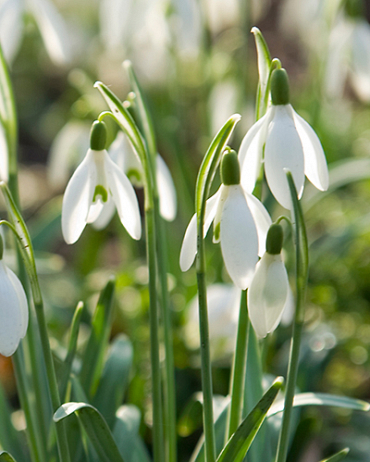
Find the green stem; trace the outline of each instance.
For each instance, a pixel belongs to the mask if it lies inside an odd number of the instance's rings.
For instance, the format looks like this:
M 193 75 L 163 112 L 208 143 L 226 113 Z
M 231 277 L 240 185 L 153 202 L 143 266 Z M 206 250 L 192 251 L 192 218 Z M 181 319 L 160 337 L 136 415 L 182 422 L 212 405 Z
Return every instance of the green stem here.
M 197 274 L 199 313 L 200 343 L 201 361 L 201 370 L 203 397 L 203 416 L 205 443 L 205 458 L 206 462 L 214 462 L 216 458 L 215 439 L 213 416 L 213 407 L 212 374 L 210 355 L 208 318 L 206 281 L 205 270 L 205 253 L 203 235 L 203 220 L 200 216 L 198 230 Z
M 35 301 L 35 309 L 38 323 L 41 342 L 46 369 L 53 412 L 54 412 L 59 408 L 61 404 L 58 387 L 52 355 L 49 342 L 42 299 L 37 301 Z M 70 457 L 65 426 L 63 420 L 55 424 L 56 428 L 59 457 L 61 462 L 70 462 Z
M 247 307 L 247 302 L 246 291 L 241 292 L 240 307 L 236 346 L 233 363 L 230 390 L 231 401 L 229 410 L 226 434 L 226 442 L 236 430 L 241 422 L 246 372 L 247 356 L 248 329 L 249 321 Z
M 167 256 L 165 251 L 166 247 L 165 238 L 165 232 L 163 220 L 159 214 L 159 206 L 158 199 L 155 200 L 155 221 L 157 229 L 158 268 L 161 290 L 161 295 L 163 319 L 165 356 L 164 405 L 166 423 L 167 441 L 167 453 L 169 462 L 176 462 L 176 403 L 175 386 L 174 363 L 173 344 L 172 327 L 171 312 L 168 294 L 167 275 L 166 266 Z
M 163 428 L 163 414 L 162 407 L 161 384 L 160 355 L 159 354 L 160 348 L 158 330 L 158 309 L 156 281 L 157 277 L 156 258 L 156 241 L 154 212 L 153 208 L 146 207 L 145 213 L 146 223 L 147 256 L 149 272 L 149 288 L 150 304 L 149 308 L 150 320 L 150 330 L 152 381 L 153 409 L 153 444 L 154 462 L 164 462 Z

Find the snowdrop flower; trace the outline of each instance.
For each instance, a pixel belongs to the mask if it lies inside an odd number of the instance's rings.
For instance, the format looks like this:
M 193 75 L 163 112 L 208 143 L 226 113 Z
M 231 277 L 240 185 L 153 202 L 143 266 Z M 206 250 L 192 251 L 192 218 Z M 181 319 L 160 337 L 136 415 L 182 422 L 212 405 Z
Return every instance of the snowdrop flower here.
M 144 174 L 141 162 L 126 135 L 121 131 L 119 131 L 115 140 L 110 147 L 108 151 L 111 158 L 129 179 L 134 186 L 138 187 L 142 187 Z M 176 218 L 177 206 L 176 192 L 170 172 L 162 157 L 158 154 L 156 160 L 156 171 L 160 213 L 163 218 L 168 221 L 172 221 Z M 95 229 L 102 229 L 108 224 L 114 215 L 115 209 L 112 200 L 102 211 L 99 216 L 95 221 L 93 225 Z
M 28 323 L 28 305 L 25 293 L 21 283 L 17 277 L 5 264 L 3 260 L 3 242 L 0 234 L 0 354 L 7 356 L 11 356 L 17 349 L 20 341 L 26 334 Z
M 252 193 L 263 162 L 267 182 L 272 193 L 280 204 L 286 208 L 291 209 L 291 199 L 284 169 L 289 169 L 292 173 L 296 188 L 300 197 L 303 192 L 305 174 L 313 185 L 320 190 L 326 190 L 328 186 L 328 171 L 325 156 L 320 141 L 311 126 L 295 112 L 289 102 L 289 87 L 287 73 L 283 68 L 273 71 L 271 82 L 271 92 L 272 104 L 265 115 L 251 127 L 242 142 L 239 153 L 239 157 L 241 169 L 241 184 L 247 192 Z
M 263 338 L 269 333 L 275 330 L 281 319 L 288 299 L 289 291 L 289 285 L 287 273 L 283 262 L 281 253 L 283 241 L 283 234 L 282 227 L 278 224 L 273 224 L 269 229 L 266 240 L 266 251 L 258 264 L 247 294 L 249 316 L 253 327 L 258 337 Z
M 87 223 L 94 223 L 104 209 L 114 203 L 123 226 L 134 239 L 141 239 L 141 225 L 140 214 L 137 199 L 133 188 L 128 178 L 111 159 L 105 149 L 106 137 L 105 123 L 96 121 L 92 125 L 90 140 L 90 149 L 68 183 L 63 200 L 62 211 L 62 230 L 65 241 L 69 244 L 76 243 Z
M 51 2 L 47 0 L 3 0 L 0 7 L 0 41 L 6 59 L 12 63 L 20 47 L 22 36 L 24 17 L 26 13 L 30 13 L 34 18 L 36 22 L 46 49 L 52 61 L 57 65 L 66 65 L 71 59 L 71 53 L 69 35 L 67 31 L 66 26 L 62 18 Z
M 347 76 L 352 87 L 359 99 L 365 102 L 370 102 L 370 25 L 365 18 L 363 12 L 364 8 L 363 1 L 351 0 L 346 2 L 346 14 L 339 15 L 336 25 L 334 26 L 329 38 L 329 46 L 325 79 L 325 88 L 329 97 L 341 97 L 343 92 Z
M 204 234 L 206 234 L 212 222 L 214 223 L 213 241 L 221 243 L 221 249 L 226 268 L 235 285 L 241 289 L 247 289 L 253 276 L 259 252 L 263 253 L 265 239 L 271 220 L 264 206 L 253 196 L 245 192 L 240 184 L 240 172 L 238 159 L 234 150 L 223 155 L 221 166 L 221 172 L 222 184 L 217 193 L 207 200 L 204 227 Z M 197 237 L 196 214 L 191 220 L 185 233 L 180 255 L 180 266 L 183 271 L 187 271 L 193 263 L 197 250 L 196 241 Z

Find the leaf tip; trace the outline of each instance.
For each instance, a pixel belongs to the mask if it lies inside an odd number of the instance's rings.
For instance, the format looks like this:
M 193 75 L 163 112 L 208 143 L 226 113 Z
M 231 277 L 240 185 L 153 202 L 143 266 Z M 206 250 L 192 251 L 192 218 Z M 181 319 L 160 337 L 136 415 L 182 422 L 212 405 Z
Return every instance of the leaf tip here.
M 251 33 L 255 35 L 261 34 L 261 32 L 259 28 L 255 26 L 253 26 L 251 30 Z

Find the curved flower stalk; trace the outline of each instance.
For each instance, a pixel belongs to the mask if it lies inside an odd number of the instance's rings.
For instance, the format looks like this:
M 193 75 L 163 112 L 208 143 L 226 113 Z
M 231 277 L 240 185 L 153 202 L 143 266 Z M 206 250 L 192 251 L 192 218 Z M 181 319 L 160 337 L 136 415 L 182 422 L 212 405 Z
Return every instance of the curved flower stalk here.
M 0 233 L 0 354 L 7 356 L 12 356 L 17 349 L 20 341 L 26 335 L 29 316 L 27 299 L 22 285 L 17 276 L 5 264 L 3 260 L 3 241 Z
M 288 277 L 282 257 L 281 253 L 283 241 L 283 234 L 282 227 L 278 224 L 273 224 L 269 229 L 266 240 L 266 251 L 258 264 L 247 294 L 249 317 L 255 331 L 258 337 L 263 338 L 269 333 L 275 330 L 281 319 L 288 300 L 289 292 L 289 284 Z
M 24 25 L 24 18 L 25 13 L 30 13 L 34 18 L 36 22 L 46 49 L 50 58 L 54 64 L 61 66 L 68 64 L 71 60 L 71 49 L 68 31 L 62 18 L 51 2 L 47 0 L 6 0 L 2 2 L 0 9 L 0 41 L 7 61 L 13 61 L 20 47 Z
M 364 6 L 362 1 L 354 0 L 346 1 L 346 11 L 339 15 L 338 19 L 330 34 L 329 41 L 328 58 L 326 62 L 325 85 L 326 94 L 331 97 L 340 97 L 342 96 L 347 76 L 352 87 L 358 98 L 364 102 L 370 102 L 370 25 L 365 18 L 363 12 Z
M 111 158 L 128 178 L 134 186 L 143 187 L 144 175 L 143 167 L 139 158 L 127 137 L 122 131 L 119 131 L 115 140 L 107 151 Z M 157 153 L 156 160 L 156 171 L 160 213 L 163 218 L 168 221 L 174 221 L 177 211 L 177 205 L 176 190 L 169 170 L 162 157 Z M 96 229 L 101 229 L 105 227 L 113 217 L 115 209 L 114 204 L 112 200 L 108 200 L 108 202 L 95 221 L 93 225 Z
M 84 159 L 71 178 L 67 186 L 63 200 L 62 213 L 62 230 L 65 241 L 69 244 L 76 243 L 87 223 L 94 223 L 101 213 L 112 201 L 116 206 L 122 224 L 133 238 L 138 240 L 141 236 L 141 223 L 138 202 L 133 187 L 126 176 L 111 159 L 105 149 L 106 137 L 105 123 L 96 121 L 92 127 L 90 141 L 91 150 L 89 149 Z
M 207 200 L 204 225 L 204 234 L 206 234 L 212 222 L 214 223 L 214 230 L 213 239 L 215 243 L 220 242 L 222 253 L 226 268 L 235 285 L 241 289 L 247 289 L 253 276 L 259 252 L 263 253 L 263 247 L 268 229 L 271 223 L 271 219 L 261 202 L 249 193 L 245 192 L 240 183 L 239 163 L 234 150 L 223 155 L 221 166 L 222 184 L 217 193 Z M 197 251 L 196 240 L 196 214 L 191 220 L 185 233 L 180 255 L 180 266 L 183 271 L 187 271 L 193 263 Z
M 252 193 L 259 175 L 263 162 L 267 182 L 272 193 L 280 204 L 286 208 L 291 209 L 291 199 L 284 169 L 289 169 L 292 173 L 296 188 L 300 197 L 303 192 L 305 175 L 318 190 L 327 190 L 329 181 L 327 166 L 324 151 L 316 134 L 310 125 L 294 111 L 289 102 L 289 87 L 287 75 L 285 69 L 277 69 L 273 71 L 271 82 L 271 92 L 272 104 L 265 115 L 251 127 L 242 142 L 239 153 L 239 158 L 241 169 L 241 184 L 248 193 Z

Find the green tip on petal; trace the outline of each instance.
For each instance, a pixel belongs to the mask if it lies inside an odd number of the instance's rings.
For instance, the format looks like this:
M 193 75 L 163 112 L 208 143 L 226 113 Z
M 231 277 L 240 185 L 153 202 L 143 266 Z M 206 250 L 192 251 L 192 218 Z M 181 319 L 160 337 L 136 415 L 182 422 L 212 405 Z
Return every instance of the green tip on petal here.
M 345 3 L 345 9 L 348 16 L 354 18 L 363 17 L 365 13 L 365 6 L 363 0 L 347 0 Z
M 277 224 L 272 224 L 274 225 L 271 225 L 267 234 L 266 241 L 266 252 L 272 255 L 276 255 L 280 254 L 282 249 L 283 243 L 283 230 L 281 225 Z
M 0 235 L 0 260 L 4 259 L 3 258 L 3 254 L 4 248 L 3 240 L 1 234 Z
M 277 69 L 273 71 L 271 79 L 271 97 L 273 105 L 285 105 L 289 104 L 290 99 L 289 90 L 289 82 L 288 75 L 285 69 L 281 68 L 282 69 Z
M 221 179 L 223 184 L 227 186 L 240 184 L 240 169 L 238 157 L 235 151 L 231 150 L 223 155 L 221 162 Z
M 95 120 L 91 127 L 90 138 L 90 146 L 92 150 L 96 151 L 100 151 L 105 149 L 107 136 L 106 126 L 104 122 L 96 121 Z
M 95 188 L 93 199 L 93 202 L 95 202 L 98 196 L 100 196 L 103 203 L 107 202 L 108 198 L 108 193 L 106 189 L 101 185 L 97 185 Z

